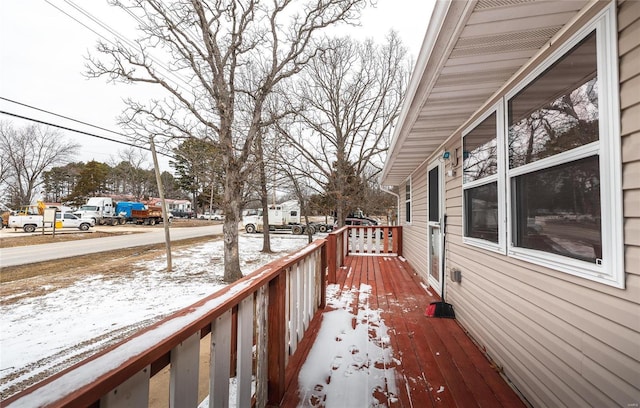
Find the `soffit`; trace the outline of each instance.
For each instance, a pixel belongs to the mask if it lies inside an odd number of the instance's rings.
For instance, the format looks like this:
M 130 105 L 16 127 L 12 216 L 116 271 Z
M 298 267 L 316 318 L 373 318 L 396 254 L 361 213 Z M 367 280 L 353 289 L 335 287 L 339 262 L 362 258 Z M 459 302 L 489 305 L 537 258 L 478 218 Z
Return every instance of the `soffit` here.
M 435 11 L 428 29 L 418 62 L 415 67 L 405 103 L 398 121 L 382 175 L 382 185 L 399 185 L 431 155 L 523 66 L 543 48 L 562 27 L 578 14 L 588 1 L 481 0 L 476 2 L 459 2 L 454 0 L 444 6 L 440 3 L 440 15 Z

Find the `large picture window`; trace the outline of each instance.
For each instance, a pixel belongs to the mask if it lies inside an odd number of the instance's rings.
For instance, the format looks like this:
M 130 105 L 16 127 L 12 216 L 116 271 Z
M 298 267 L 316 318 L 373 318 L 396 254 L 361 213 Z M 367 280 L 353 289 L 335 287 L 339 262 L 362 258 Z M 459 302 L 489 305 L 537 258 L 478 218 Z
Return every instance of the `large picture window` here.
M 618 287 L 624 287 L 624 266 L 620 158 L 620 142 L 617 69 L 617 57 L 615 51 L 615 7 L 609 6 L 570 40 L 468 128 L 463 134 L 463 230 L 465 243 L 482 246 L 533 263 Z
M 594 30 L 508 102 L 508 133 L 509 169 L 521 169 L 510 178 L 514 195 L 512 210 L 513 246 L 561 255 L 594 263 L 601 261 L 602 253 L 599 153 L 599 109 L 596 36 Z

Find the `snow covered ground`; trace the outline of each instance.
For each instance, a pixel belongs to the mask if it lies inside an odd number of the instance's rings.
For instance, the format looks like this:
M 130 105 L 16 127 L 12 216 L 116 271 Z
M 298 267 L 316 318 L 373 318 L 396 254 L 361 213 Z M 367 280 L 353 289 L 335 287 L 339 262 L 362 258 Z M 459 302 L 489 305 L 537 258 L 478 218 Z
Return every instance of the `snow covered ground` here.
M 394 357 L 387 328 L 379 310 L 370 308 L 371 286 L 363 284 L 358 288 L 341 288 L 334 284 L 327 287 L 327 304 L 332 311 L 325 312 L 317 337 L 301 369 L 299 377 L 300 407 L 387 407 L 397 402 L 398 389 L 395 380 L 395 368 L 401 362 Z M 358 308 L 355 314 L 353 309 L 354 299 L 358 299 Z
M 0 394 L 5 398 L 26 385 L 59 371 L 152 323 L 211 294 L 222 287 L 223 265 L 222 240 L 195 246 L 189 249 L 176 251 L 172 254 L 173 272 L 165 272 L 166 262 L 164 257 L 135 264 L 137 271 L 127 278 L 99 275 L 84 278 L 67 287 L 53 291 L 42 296 L 28 297 L 7 305 L 4 300 L 0 306 Z M 261 254 L 262 235 L 240 235 L 241 268 L 244 274 L 250 273 L 267 263 L 307 244 L 307 236 L 281 235 L 272 235 L 272 248 L 275 254 Z

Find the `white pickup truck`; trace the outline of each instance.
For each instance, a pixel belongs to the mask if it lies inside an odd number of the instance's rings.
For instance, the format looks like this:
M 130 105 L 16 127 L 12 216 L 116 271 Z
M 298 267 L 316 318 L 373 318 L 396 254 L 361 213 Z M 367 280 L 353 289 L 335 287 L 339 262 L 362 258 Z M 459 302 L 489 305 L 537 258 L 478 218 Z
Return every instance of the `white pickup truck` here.
M 87 231 L 91 227 L 95 225 L 95 220 L 87 218 L 80 218 L 69 212 L 56 212 L 56 228 L 77 228 L 82 231 Z M 37 228 L 41 228 L 43 225 L 43 216 L 38 214 L 22 214 L 20 215 L 12 215 L 9 217 L 8 224 L 9 228 L 21 228 L 26 232 L 34 232 Z

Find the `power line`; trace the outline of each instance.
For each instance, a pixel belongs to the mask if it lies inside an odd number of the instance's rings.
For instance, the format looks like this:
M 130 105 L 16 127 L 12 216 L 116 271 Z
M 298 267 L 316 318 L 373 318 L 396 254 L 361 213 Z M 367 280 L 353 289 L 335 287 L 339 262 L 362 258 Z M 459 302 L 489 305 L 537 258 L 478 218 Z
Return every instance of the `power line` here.
M 0 109 L 0 114 L 4 114 L 10 116 L 18 118 L 61 129 L 85 135 L 116 143 L 117 143 L 144 150 L 150 151 L 150 148 L 114 139 L 88 132 L 56 124 L 25 116 L 1 110 Z M 174 158 L 174 156 L 163 152 L 157 152 L 165 157 Z
M 12 103 L 32 109 L 45 113 L 76 122 L 85 125 L 89 126 L 124 137 L 130 138 L 130 136 L 108 129 L 95 125 L 82 121 L 66 116 L 59 114 L 43 109 L 39 108 L 20 102 L 7 98 L 0 96 L 0 100 L 4 100 L 8 102 Z
M 65 0 L 65 2 L 101 28 L 105 30 L 130 47 L 137 48 L 137 44 L 125 37 L 117 31 L 78 5 L 69 0 Z M 191 94 L 190 88 L 191 84 L 185 79 L 172 70 L 165 64 L 151 55 L 146 56 L 160 68 L 167 72 L 170 75 L 187 86 L 187 89 L 175 81 L 173 82 L 175 86 Z M 44 0 L 49 4 L 56 9 L 92 32 L 115 47 L 118 46 L 113 41 L 70 14 L 66 11 L 55 5 L 48 0 Z

